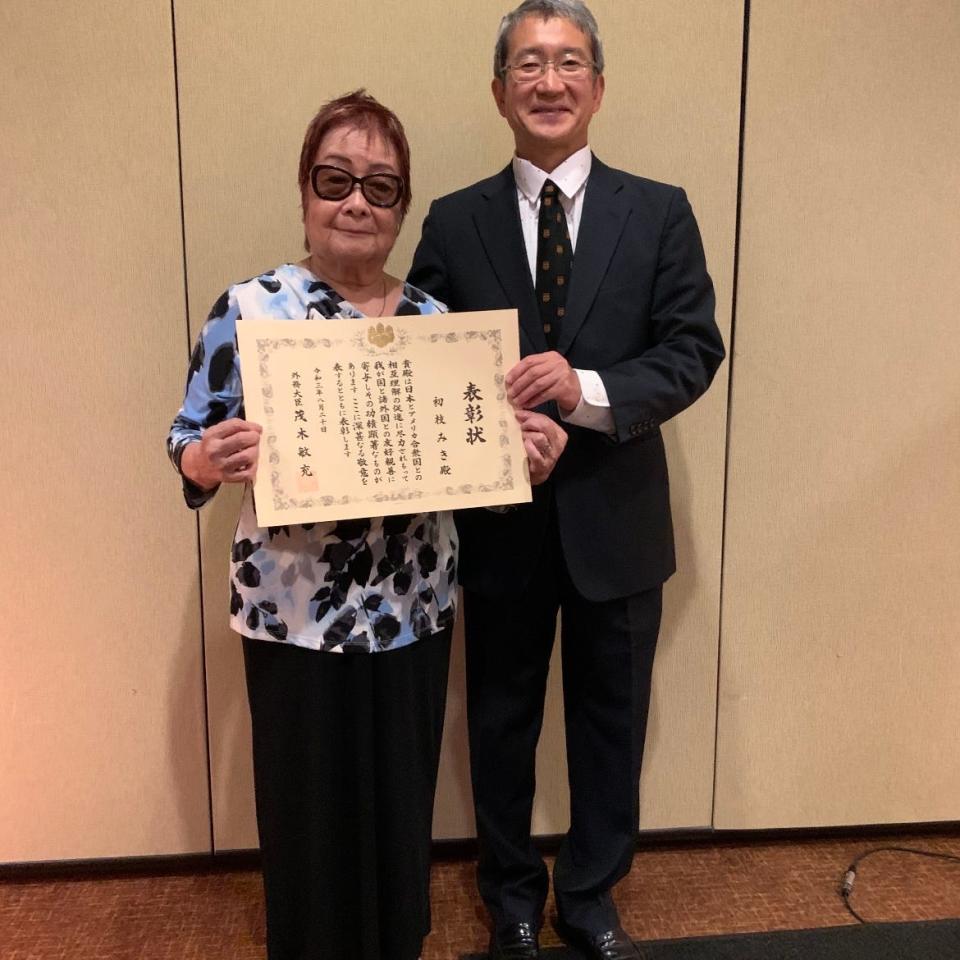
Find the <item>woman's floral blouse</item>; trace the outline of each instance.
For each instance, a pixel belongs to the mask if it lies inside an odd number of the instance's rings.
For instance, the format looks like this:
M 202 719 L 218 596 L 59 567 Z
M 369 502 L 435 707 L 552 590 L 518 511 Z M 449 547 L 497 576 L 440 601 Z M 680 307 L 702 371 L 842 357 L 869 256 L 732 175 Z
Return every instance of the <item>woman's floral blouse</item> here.
M 265 528 L 257 527 L 251 487 L 246 485 L 232 550 L 230 581 L 231 627 L 243 635 L 332 652 L 378 652 L 402 647 L 452 624 L 456 612 L 456 534 L 451 513 L 441 512 Z M 185 446 L 199 440 L 204 428 L 233 417 L 243 417 L 241 375 L 236 340 L 236 320 L 243 315 L 284 319 L 363 318 L 361 314 L 326 284 L 300 265 L 288 264 L 228 289 L 214 305 L 191 356 L 184 402 L 171 427 L 166 447 L 178 471 Z M 412 286 L 405 285 L 396 314 L 405 315 L 445 312 L 444 306 Z M 192 509 L 201 507 L 216 491 L 203 492 L 183 477 L 185 500 Z

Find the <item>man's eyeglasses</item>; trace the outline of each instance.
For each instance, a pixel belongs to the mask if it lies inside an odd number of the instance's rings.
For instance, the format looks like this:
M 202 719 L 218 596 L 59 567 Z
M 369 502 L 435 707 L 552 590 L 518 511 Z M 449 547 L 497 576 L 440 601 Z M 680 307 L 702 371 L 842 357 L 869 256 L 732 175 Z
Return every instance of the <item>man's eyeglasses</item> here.
M 552 66 L 561 80 L 575 81 L 585 79 L 597 66 L 592 62 L 583 60 L 575 56 L 567 55 L 557 60 L 543 60 L 533 57 L 526 57 L 514 63 L 505 66 L 505 70 L 510 72 L 516 82 L 530 82 L 538 80 L 545 76 L 548 67 Z
M 311 169 L 310 179 L 313 190 L 317 197 L 324 200 L 337 201 L 342 200 L 349 196 L 355 185 L 359 184 L 363 196 L 371 205 L 384 208 L 394 207 L 400 200 L 403 190 L 403 181 L 400 176 L 388 173 L 375 173 L 360 177 L 356 177 L 344 169 L 330 165 L 316 165 Z

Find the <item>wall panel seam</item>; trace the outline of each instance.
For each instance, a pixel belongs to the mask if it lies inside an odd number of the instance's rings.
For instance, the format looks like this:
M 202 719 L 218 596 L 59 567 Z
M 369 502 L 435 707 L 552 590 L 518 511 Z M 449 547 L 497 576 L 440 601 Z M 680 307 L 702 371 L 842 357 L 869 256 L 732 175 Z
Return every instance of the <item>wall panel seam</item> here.
M 210 739 L 210 720 L 207 687 L 206 648 L 204 613 L 201 536 L 199 512 L 195 511 L 194 516 L 196 543 L 197 579 L 199 593 L 198 616 L 201 651 L 200 663 L 203 704 L 205 762 L 207 777 L 208 825 L 208 841 L 210 854 L 215 853 L 214 838 L 212 769 Z M 187 358 L 191 354 L 190 312 L 185 216 L 181 115 L 180 110 L 180 93 L 175 0 L 170 0 L 170 15 L 174 92 L 176 119 L 178 173 L 184 301 L 184 323 L 186 338 Z
M 728 359 L 725 448 L 721 537 L 717 656 L 715 707 L 713 781 L 710 825 L 716 830 L 716 815 L 720 722 L 721 666 L 724 636 L 723 625 L 723 605 L 725 581 L 725 564 L 727 533 L 727 498 L 729 482 L 732 406 L 739 269 L 745 134 L 747 95 L 751 0 L 744 0 L 740 100 L 737 183 L 730 333 L 727 348 Z

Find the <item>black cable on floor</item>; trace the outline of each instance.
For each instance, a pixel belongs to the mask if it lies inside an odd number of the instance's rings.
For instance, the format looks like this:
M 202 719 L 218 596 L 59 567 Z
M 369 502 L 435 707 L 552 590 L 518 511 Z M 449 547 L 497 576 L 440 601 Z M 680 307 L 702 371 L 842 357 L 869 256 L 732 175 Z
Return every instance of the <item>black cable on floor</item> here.
M 859 923 L 864 924 L 868 922 L 852 907 L 850 901 L 858 867 L 866 858 L 881 852 L 893 852 L 943 860 L 951 862 L 960 863 L 960 856 L 915 848 L 896 846 L 880 846 L 866 850 L 857 856 L 851 863 L 844 874 L 838 892 L 845 907 L 848 911 Z

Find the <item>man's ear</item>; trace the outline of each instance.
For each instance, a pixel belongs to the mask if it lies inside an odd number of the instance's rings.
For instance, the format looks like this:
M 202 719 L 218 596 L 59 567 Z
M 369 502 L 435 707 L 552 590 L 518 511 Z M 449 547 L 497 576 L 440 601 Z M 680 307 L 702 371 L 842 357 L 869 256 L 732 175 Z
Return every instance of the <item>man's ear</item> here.
M 504 98 L 505 90 L 503 80 L 496 76 L 491 82 L 491 91 L 500 115 L 505 117 Z
M 592 113 L 594 114 L 599 111 L 602 101 L 605 89 L 605 78 L 603 74 L 601 74 L 595 78 L 594 95 L 594 105 Z

